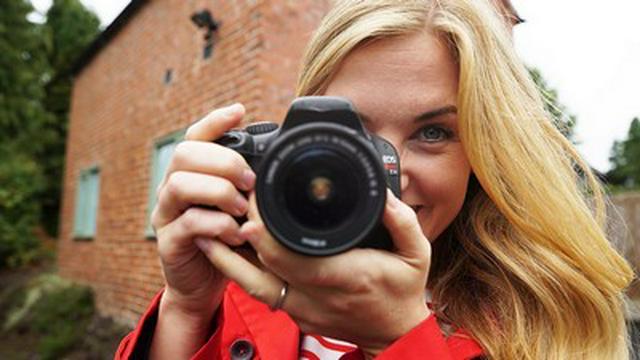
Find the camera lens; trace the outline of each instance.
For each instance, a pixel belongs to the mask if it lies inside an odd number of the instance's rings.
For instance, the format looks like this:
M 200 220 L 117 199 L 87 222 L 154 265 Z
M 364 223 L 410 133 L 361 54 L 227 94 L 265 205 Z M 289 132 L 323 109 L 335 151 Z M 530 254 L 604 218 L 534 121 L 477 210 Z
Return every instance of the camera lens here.
M 358 179 L 352 174 L 353 164 L 331 148 L 314 148 L 300 154 L 289 162 L 287 168 L 283 169 L 285 176 L 283 180 L 285 207 L 289 214 L 304 227 L 317 231 L 325 231 L 338 228 L 349 219 L 358 201 L 357 196 L 358 192 L 356 186 Z
M 285 132 L 270 146 L 261 163 L 256 184 L 256 192 L 260 214 L 266 226 L 278 241 L 293 250 L 308 255 L 331 255 L 356 246 L 369 237 L 379 225 L 385 203 L 386 179 L 378 153 L 368 140 L 346 127 L 339 124 L 319 122 L 310 122 Z

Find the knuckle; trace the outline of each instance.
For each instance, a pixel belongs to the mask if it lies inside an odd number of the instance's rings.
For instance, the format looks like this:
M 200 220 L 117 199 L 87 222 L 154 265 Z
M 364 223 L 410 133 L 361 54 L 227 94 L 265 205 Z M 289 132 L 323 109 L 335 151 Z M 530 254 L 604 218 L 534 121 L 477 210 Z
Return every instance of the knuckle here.
M 314 285 L 323 286 L 330 286 L 336 283 L 336 280 L 332 273 L 328 271 L 326 267 L 320 267 L 316 268 L 309 276 L 308 282 Z
M 336 295 L 328 297 L 326 300 L 326 305 L 330 308 L 331 313 L 336 314 L 344 314 L 354 310 L 351 306 L 351 301 L 349 300 L 349 296 L 341 296 L 336 294 Z M 323 321 L 321 319 L 317 321 Z M 317 324 L 320 325 L 322 324 Z
M 192 147 L 191 141 L 182 141 L 177 144 L 174 150 L 174 152 L 172 157 L 174 162 L 179 165 L 187 162 L 193 152 L 191 151 Z
M 195 208 L 190 208 L 185 211 L 181 217 L 181 227 L 184 232 L 192 232 L 196 229 L 198 225 L 202 223 L 202 213 L 199 209 Z
M 384 281 L 383 271 L 378 268 L 379 267 L 371 266 L 364 269 L 360 270 L 354 278 L 357 279 L 353 284 L 352 290 L 356 293 L 363 294 L 370 293 L 374 287 Z
M 223 193 L 229 195 L 234 195 L 237 191 L 235 187 L 231 182 L 226 179 L 223 179 L 220 183 L 220 188 Z
M 224 156 L 222 159 L 223 163 L 222 165 L 230 169 L 236 169 L 239 167 L 243 166 L 243 165 L 245 161 L 241 154 L 236 151 L 230 149 L 226 149 L 230 151 L 228 151 L 228 156 Z
M 215 185 L 211 189 L 212 194 L 219 200 L 223 200 L 223 202 L 232 199 L 236 192 L 236 189 L 232 183 L 227 180 L 223 178 L 219 178 Z
M 164 190 L 167 196 L 171 199 L 179 199 L 181 196 L 183 190 L 182 185 L 183 187 L 184 173 L 182 172 L 178 171 L 170 174 L 165 185 Z
M 232 180 L 239 177 L 243 169 L 247 168 L 247 164 L 243 156 L 236 151 L 230 149 L 226 149 L 228 155 L 218 157 L 219 164 L 217 165 L 221 168 L 221 172 L 228 178 Z
M 239 153 L 234 151 L 233 161 L 234 165 L 234 169 L 236 173 L 241 174 L 243 170 L 248 169 L 250 169 L 249 165 L 244 156 Z
M 234 228 L 237 227 L 237 223 L 229 214 L 223 213 L 225 214 L 221 214 L 219 221 L 219 227 L 224 230 L 229 230 Z

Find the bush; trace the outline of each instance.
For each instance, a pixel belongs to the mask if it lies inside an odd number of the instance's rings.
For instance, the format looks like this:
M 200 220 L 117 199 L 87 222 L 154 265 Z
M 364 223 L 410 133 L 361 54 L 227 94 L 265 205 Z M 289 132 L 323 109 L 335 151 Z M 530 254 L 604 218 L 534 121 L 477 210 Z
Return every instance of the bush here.
M 43 187 L 45 183 L 37 163 L 29 156 L 14 153 L 7 145 L 3 144 L 0 148 L 0 215 L 0 265 L 0 269 L 8 267 L 17 267 L 27 262 L 33 251 L 39 247 L 39 242 L 34 232 L 38 225 L 41 207 L 36 196 Z
M 6 333 L 13 331 L 19 333 L 23 336 L 34 336 L 38 339 L 37 344 L 37 352 L 42 359 L 57 359 L 82 342 L 82 337 L 90 322 L 94 313 L 93 296 L 90 288 L 73 284 L 54 275 L 46 274 L 35 279 L 27 288 L 22 290 L 24 294 L 14 297 L 21 302 L 13 304 L 9 310 L 2 330 Z

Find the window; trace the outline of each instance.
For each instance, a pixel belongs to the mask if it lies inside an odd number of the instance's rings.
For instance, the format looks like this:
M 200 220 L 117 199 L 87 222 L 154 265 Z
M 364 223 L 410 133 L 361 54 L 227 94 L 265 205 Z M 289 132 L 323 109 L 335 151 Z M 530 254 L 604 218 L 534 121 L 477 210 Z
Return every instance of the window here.
M 169 162 L 177 144 L 183 139 L 185 130 L 180 130 L 155 142 L 152 158 L 151 175 L 150 177 L 151 181 L 149 189 L 149 197 L 147 215 L 147 224 L 145 234 L 148 238 L 152 238 L 155 236 L 152 229 L 150 219 L 151 214 L 157 202 L 156 194 L 156 190 L 165 175 Z
M 96 223 L 99 198 L 100 185 L 99 170 L 96 166 L 88 169 L 81 171 L 77 186 L 74 225 L 74 238 L 80 238 L 89 239 L 94 237 L 96 233 Z

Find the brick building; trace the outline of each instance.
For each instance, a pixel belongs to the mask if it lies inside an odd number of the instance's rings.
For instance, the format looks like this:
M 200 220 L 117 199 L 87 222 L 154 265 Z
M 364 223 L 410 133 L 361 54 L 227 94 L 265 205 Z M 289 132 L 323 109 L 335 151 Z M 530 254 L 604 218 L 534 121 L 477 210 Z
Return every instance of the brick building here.
M 154 200 L 153 191 L 174 144 L 188 125 L 215 108 L 238 101 L 247 105 L 248 121 L 281 119 L 294 95 L 294 87 L 300 59 L 306 42 L 328 7 L 328 0 L 133 0 L 112 24 L 100 35 L 76 66 L 66 156 L 58 262 L 60 275 L 92 286 L 95 291 L 98 311 L 128 324 L 133 324 L 162 284 L 155 242 L 148 225 L 148 214 Z M 208 31 L 212 34 L 209 41 L 204 38 Z

